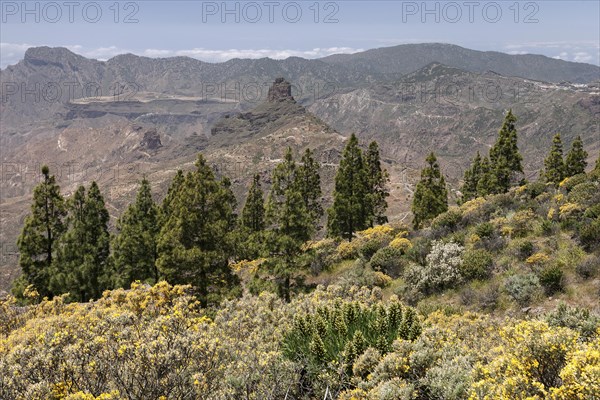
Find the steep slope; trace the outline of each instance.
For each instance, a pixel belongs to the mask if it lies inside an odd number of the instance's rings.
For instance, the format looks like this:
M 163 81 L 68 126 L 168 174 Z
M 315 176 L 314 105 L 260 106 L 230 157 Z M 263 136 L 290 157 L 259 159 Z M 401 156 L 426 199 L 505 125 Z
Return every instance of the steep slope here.
M 502 76 L 494 73 L 478 74 L 434 63 L 396 81 L 360 89 L 316 102 L 308 109 L 343 134 L 355 132 L 365 139 L 375 139 L 382 143 L 383 155 L 417 170 L 428 152 L 434 151 L 440 156 L 442 166 L 452 183 L 461 178 L 465 167 L 476 151 L 486 152 L 494 142 L 506 111 L 511 107 L 518 118 L 519 144 L 530 177 L 536 178 L 553 135 L 560 132 L 568 147 L 577 134 L 581 136 L 590 155 L 590 163 L 594 160 L 600 146 L 600 91 L 598 86 L 559 85 Z

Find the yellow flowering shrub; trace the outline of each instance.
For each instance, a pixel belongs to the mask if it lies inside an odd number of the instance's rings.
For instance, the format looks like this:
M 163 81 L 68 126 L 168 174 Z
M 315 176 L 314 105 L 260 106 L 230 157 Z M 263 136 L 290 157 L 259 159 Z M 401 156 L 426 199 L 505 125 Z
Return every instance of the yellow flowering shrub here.
M 556 327 L 552 328 L 544 321 L 523 321 L 515 325 L 504 327 L 500 332 L 500 344 L 490 351 L 491 360 L 488 364 L 480 361 L 475 367 L 475 380 L 470 393 L 470 399 L 512 399 L 517 398 L 540 399 L 545 398 L 551 388 L 560 387 L 562 383 L 560 374 L 569 356 L 577 347 L 578 334 L 568 328 Z
M 545 264 L 549 262 L 551 258 L 547 255 L 543 253 L 538 252 L 530 256 L 526 259 L 526 263 L 532 265 L 536 265 L 540 266 Z
M 394 229 L 389 225 L 385 224 L 383 225 L 378 225 L 374 227 L 361 231 L 357 232 L 357 235 L 364 238 L 371 239 L 379 237 L 391 237 L 394 233 Z
M 339 258 L 343 260 L 347 259 L 351 259 L 357 257 L 360 249 L 363 245 L 362 241 L 358 240 L 354 240 L 350 242 L 346 241 L 343 241 L 338 245 L 337 250 L 337 254 Z
M 486 201 L 483 197 L 479 197 L 468 201 L 464 203 L 460 206 L 460 210 L 464 216 L 465 215 L 474 214 L 479 212 L 483 207 L 485 205 Z
M 136 283 L 128 290 L 107 291 L 97 302 L 65 304 L 65 296 L 18 308 L 10 296 L 0 302 L 0 399 L 21 400 L 44 400 L 199 399 L 204 400 L 253 399 L 322 398 L 328 389 L 332 398 L 405 400 L 421 398 L 466 399 L 591 399 L 600 397 L 600 330 L 592 317 L 586 320 L 585 341 L 575 330 L 562 326 L 576 326 L 577 313 L 562 317 L 552 324 L 537 320 L 525 321 L 467 312 L 462 314 L 436 311 L 424 317 L 409 307 L 399 307 L 396 295 L 384 300 L 382 289 L 351 286 L 319 286 L 312 292 L 299 294 L 288 303 L 268 292 L 225 301 L 216 309 L 202 310 L 187 286 L 172 286 L 162 281 L 153 287 Z M 297 344 L 306 347 L 304 353 L 318 356 L 326 368 L 303 371 L 303 359 L 284 357 L 284 340 L 291 330 L 308 328 Z M 341 345 L 336 338 L 361 324 L 364 339 L 347 334 L 353 345 Z M 355 310 L 372 310 L 372 318 L 363 319 L 366 314 Z M 311 325 L 300 323 L 299 315 L 306 322 L 310 316 Z M 306 386 L 308 373 L 312 377 L 311 384 Z M 316 338 L 323 337 L 323 348 Z M 336 347 L 335 358 L 329 350 Z M 396 323 L 398 330 L 388 329 Z M 355 360 L 351 369 L 348 360 Z
M 411 241 L 408 239 L 404 237 L 396 237 L 395 239 L 390 242 L 389 247 L 405 252 L 411 248 L 413 247 Z
M 473 245 L 481 241 L 481 237 L 478 235 L 474 233 L 475 234 L 471 234 L 468 238 L 468 239 L 467 243 L 470 245 Z
M 576 350 L 569 355 L 566 366 L 563 369 L 560 374 L 563 383 L 561 387 L 551 389 L 548 399 L 559 400 L 583 400 L 597 398 L 600 394 L 600 353 L 600 339 L 597 339 L 587 343 L 580 343 Z
M 561 220 L 563 220 L 574 216 L 581 212 L 582 210 L 580 205 L 576 203 L 567 202 L 559 207 L 559 215 Z

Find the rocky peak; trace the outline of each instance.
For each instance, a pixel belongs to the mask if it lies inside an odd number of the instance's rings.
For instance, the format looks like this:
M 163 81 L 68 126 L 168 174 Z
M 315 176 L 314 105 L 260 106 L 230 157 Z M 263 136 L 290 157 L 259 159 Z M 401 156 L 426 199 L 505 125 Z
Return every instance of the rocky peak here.
M 295 102 L 295 101 L 291 93 L 291 84 L 283 78 L 277 78 L 269 89 L 268 94 L 268 102 L 274 102 L 291 101 Z
M 57 47 L 53 48 L 45 46 L 33 47 L 27 49 L 24 56 L 24 61 L 34 64 L 41 65 L 49 64 L 56 65 L 62 65 L 66 63 L 75 64 L 86 63 L 90 63 L 91 61 L 82 56 L 78 55 L 63 47 Z

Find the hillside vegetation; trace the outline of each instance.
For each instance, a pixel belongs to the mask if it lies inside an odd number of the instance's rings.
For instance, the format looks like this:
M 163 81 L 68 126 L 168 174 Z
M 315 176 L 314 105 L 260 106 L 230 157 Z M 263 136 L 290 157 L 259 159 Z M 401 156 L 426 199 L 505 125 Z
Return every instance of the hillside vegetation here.
M 376 141 L 363 150 L 353 135 L 343 151 L 329 208 L 324 207 L 318 165 L 309 149 L 297 161 L 289 148 L 268 180 L 268 196 L 264 196 L 261 176 L 254 177 L 243 206 L 239 208 L 227 177 L 218 179 L 200 154 L 194 171 L 177 174 L 160 206 L 153 201 L 149 181 L 142 181 L 136 201 L 121 215 L 115 233 L 110 233 L 103 198 L 95 182 L 64 200 L 48 168 L 43 168 L 44 181 L 35 188 L 33 205 L 19 240 L 23 276 L 14 283 L 13 294 L 0 301 L 0 399 L 516 399 L 592 399 L 600 397 L 600 162 L 587 169 L 585 152 L 576 139 L 565 156 L 559 134 L 554 137 L 538 182 L 525 182 L 517 142 L 516 117 L 508 112 L 495 144 L 486 155 L 477 155 L 465 176 L 460 205 L 449 204 L 444 175 L 434 154 L 429 155 L 414 194 L 412 226 L 386 220 L 388 174 L 381 166 Z

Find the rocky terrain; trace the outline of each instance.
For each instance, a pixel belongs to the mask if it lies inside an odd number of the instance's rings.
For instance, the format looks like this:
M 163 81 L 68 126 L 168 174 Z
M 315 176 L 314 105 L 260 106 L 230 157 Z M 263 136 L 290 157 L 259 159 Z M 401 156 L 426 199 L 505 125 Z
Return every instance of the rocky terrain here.
M 138 180 L 145 176 L 152 182 L 157 199 L 161 198 L 177 168 L 190 169 L 198 151 L 202 151 L 218 172 L 229 176 L 241 205 L 251 176 L 258 172 L 266 178 L 288 145 L 298 154 L 307 147 L 314 148 L 322 167 L 324 193 L 329 193 L 343 143 L 350 133 L 357 133 L 363 145 L 374 139 L 381 144 L 383 161 L 391 176 L 390 214 L 393 220 L 406 219 L 412 190 L 426 152 L 436 150 L 452 190 L 458 189 L 464 169 L 475 150 L 484 151 L 492 144 L 506 109 L 511 108 L 519 118 L 520 147 L 525 156 L 529 174 L 535 177 L 553 133 L 560 132 L 567 146 L 576 135 L 581 135 L 592 161 L 600 148 L 600 86 L 600 67 L 571 63 L 539 56 L 519 56 L 471 51 L 453 45 L 403 45 L 351 55 L 332 56 L 320 60 L 288 59 L 233 60 L 215 65 L 187 58 L 153 59 L 124 54 L 105 62 L 87 59 L 62 48 L 29 48 L 23 61 L 1 71 L 0 138 L 2 169 L 0 200 L 0 240 L 3 249 L 0 264 L 0 290 L 8 288 L 18 271 L 15 241 L 22 225 L 42 164 L 48 164 L 67 195 L 81 184 L 97 180 L 106 197 L 113 222 L 133 196 Z

